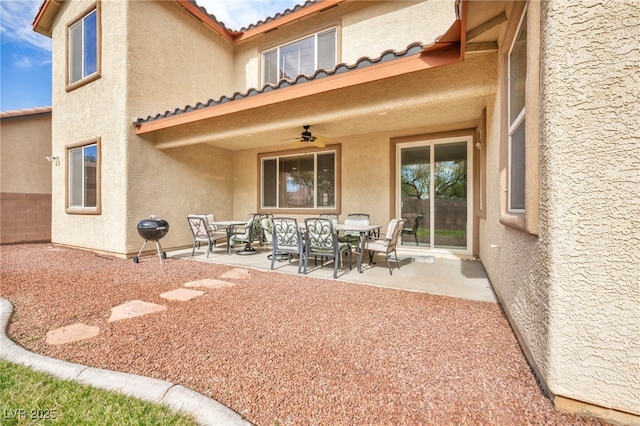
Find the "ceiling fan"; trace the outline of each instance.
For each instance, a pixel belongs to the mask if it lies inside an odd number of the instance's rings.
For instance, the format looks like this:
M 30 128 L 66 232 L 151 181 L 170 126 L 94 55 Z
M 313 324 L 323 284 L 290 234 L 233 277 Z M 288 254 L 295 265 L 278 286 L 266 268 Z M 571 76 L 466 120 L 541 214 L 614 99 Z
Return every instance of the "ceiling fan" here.
M 319 148 L 325 147 L 325 143 L 328 141 L 323 136 L 317 135 L 313 135 L 309 129 L 312 126 L 308 125 L 303 125 L 303 130 L 299 137 L 289 139 L 297 139 L 297 142 L 293 145 L 297 148 L 303 148 L 311 146 L 321 147 Z

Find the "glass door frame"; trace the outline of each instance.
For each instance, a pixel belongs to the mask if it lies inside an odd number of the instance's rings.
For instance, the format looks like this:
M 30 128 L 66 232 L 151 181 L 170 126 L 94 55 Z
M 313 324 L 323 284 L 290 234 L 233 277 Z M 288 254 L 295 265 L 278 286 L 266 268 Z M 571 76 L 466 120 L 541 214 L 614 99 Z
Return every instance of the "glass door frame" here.
M 471 255 L 473 251 L 474 225 L 474 171 L 473 150 L 474 136 L 470 133 L 465 133 L 458 136 L 449 136 L 429 138 L 416 138 L 410 141 L 404 141 L 398 140 L 393 148 L 394 154 L 394 185 L 395 203 L 394 207 L 395 213 L 392 217 L 401 217 L 402 205 L 401 189 L 402 185 L 401 172 L 401 149 L 424 146 L 428 146 L 430 150 L 430 176 L 429 201 L 430 205 L 429 212 L 430 241 L 428 247 L 412 247 L 408 245 L 398 245 L 403 250 L 438 253 L 445 253 Z M 467 167 L 466 195 L 467 199 L 466 248 L 435 248 L 435 199 L 433 195 L 435 191 L 434 173 L 435 145 L 453 143 L 466 141 Z

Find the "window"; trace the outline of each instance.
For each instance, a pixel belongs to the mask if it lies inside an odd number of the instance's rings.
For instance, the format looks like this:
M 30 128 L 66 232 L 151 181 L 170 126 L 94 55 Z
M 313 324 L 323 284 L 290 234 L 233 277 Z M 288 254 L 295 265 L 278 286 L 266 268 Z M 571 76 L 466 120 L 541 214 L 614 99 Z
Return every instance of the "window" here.
M 508 69 L 509 81 L 508 85 L 509 119 L 508 150 L 508 212 L 523 213 L 525 209 L 525 93 L 527 70 L 527 35 L 526 14 L 524 12 L 515 39 L 508 56 Z
M 338 197 L 337 193 L 338 181 L 339 149 L 327 151 L 306 152 L 302 154 L 277 155 L 263 154 L 260 159 L 261 181 L 260 208 L 265 209 L 307 210 L 312 209 L 333 210 L 337 208 Z
M 266 51 L 262 53 L 263 75 L 263 84 L 276 83 L 282 79 L 292 79 L 301 74 L 308 75 L 312 74 L 318 69 L 332 69 L 336 64 L 336 27 L 328 30 L 311 35 L 302 39 Z
M 85 79 L 91 76 L 97 76 L 98 72 L 98 11 L 95 7 L 94 9 L 70 26 L 68 31 L 69 49 L 69 59 L 68 84 L 72 85 Z
M 100 150 L 98 142 L 94 141 L 89 143 L 69 148 L 67 152 L 68 164 L 68 183 L 67 202 L 68 212 L 99 213 L 100 203 Z

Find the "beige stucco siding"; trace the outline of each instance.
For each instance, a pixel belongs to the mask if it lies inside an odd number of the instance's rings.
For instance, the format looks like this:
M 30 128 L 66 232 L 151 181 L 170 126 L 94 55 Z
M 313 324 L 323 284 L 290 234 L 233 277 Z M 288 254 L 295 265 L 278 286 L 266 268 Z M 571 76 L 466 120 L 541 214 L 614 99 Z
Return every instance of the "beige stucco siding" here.
M 51 113 L 49 108 L 48 112 L 8 117 L 3 117 L 0 121 L 0 244 L 40 241 L 51 241 L 51 196 L 52 168 L 57 167 L 57 162 L 49 162 L 44 157 L 52 155 L 51 138 Z
M 52 154 L 51 139 L 51 112 L 47 113 L 21 116 L 2 119 L 0 125 L 0 192 L 17 193 L 51 194 L 51 174 L 53 165 L 44 158 Z
M 53 102 L 56 107 L 53 122 L 53 151 L 61 153 L 61 166 L 53 169 L 53 243 L 83 247 L 119 255 L 137 252 L 142 242 L 135 228 L 138 221 L 152 214 L 170 221 L 171 231 L 163 243 L 170 247 L 175 244 L 183 245 L 192 239 L 185 220 L 190 208 L 199 212 L 210 212 L 212 200 L 229 198 L 229 187 L 222 176 L 228 175 L 229 162 L 222 151 L 206 147 L 199 150 L 195 148 L 176 154 L 158 152 L 151 143 L 135 136 L 134 119 L 145 114 L 207 99 L 230 88 L 230 69 L 225 67 L 230 50 L 219 37 L 199 23 L 185 22 L 194 19 L 173 2 L 132 2 L 104 1 L 100 2 L 101 44 L 101 65 L 100 78 L 68 92 L 65 91 L 67 26 L 87 12 L 92 2 L 66 2 L 60 9 L 53 36 Z M 94 139 L 101 143 L 101 173 L 102 207 L 99 215 L 70 214 L 65 211 L 66 177 L 66 146 Z
M 53 115 L 53 151 L 61 153 L 61 166 L 53 168 L 52 231 L 52 242 L 112 252 L 122 252 L 124 247 L 124 229 L 126 225 L 123 198 L 126 190 L 125 147 L 124 142 L 127 138 L 125 109 L 126 99 L 126 80 L 124 72 L 127 66 L 126 50 L 119 47 L 126 45 L 127 24 L 126 15 L 127 2 L 101 2 L 101 78 L 70 91 L 65 91 L 67 74 L 67 27 L 88 12 L 94 2 L 84 1 L 66 2 L 61 6 L 52 38 L 53 60 L 52 98 L 55 111 Z M 101 215 L 67 214 L 65 205 L 67 162 L 67 147 L 72 144 L 99 139 L 101 145 L 102 211 Z
M 127 253 L 137 253 L 142 243 L 135 227 L 138 221 L 152 214 L 169 222 L 171 232 L 160 242 L 166 248 L 190 244 L 193 240 L 185 217 L 191 213 L 214 213 L 218 219 L 229 219 L 231 215 L 231 158 L 229 152 L 207 145 L 195 145 L 182 150 L 159 151 L 154 147 L 153 138 L 142 138 L 135 135 L 132 122 L 135 117 L 144 117 L 148 114 L 207 101 L 232 91 L 232 46 L 210 29 L 203 25 L 174 2 L 130 2 L 130 24 L 128 36 L 127 115 L 132 120 L 125 124 L 127 131 L 126 153 L 132 161 L 128 162 L 126 229 Z
M 549 384 L 553 392 L 569 397 L 640 414 L 640 285 L 638 281 L 640 259 L 640 122 L 640 5 L 633 0 L 586 6 L 582 3 L 552 2 L 544 7 L 543 48 L 545 52 L 544 69 L 543 150 L 546 154 L 542 163 L 548 215 L 548 234 L 552 236 L 546 248 L 550 255 L 550 309 L 554 315 L 549 345 L 551 364 Z
M 455 20 L 454 2 L 450 0 L 430 0 L 426 1 L 361 2 L 346 3 L 317 15 L 312 16 L 238 45 L 235 54 L 235 72 L 234 90 L 243 91 L 249 88 L 262 86 L 260 52 L 334 26 L 338 26 L 338 63 L 354 64 L 359 59 L 365 57 L 377 58 L 386 50 L 404 51 L 410 43 L 419 42 L 428 45 L 445 32 Z

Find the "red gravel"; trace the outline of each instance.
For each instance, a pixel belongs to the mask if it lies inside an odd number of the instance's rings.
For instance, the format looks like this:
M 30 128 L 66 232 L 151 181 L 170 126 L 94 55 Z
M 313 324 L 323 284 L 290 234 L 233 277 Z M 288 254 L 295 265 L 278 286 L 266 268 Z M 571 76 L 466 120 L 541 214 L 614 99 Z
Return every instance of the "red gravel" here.
M 370 424 L 505 424 L 603 424 L 594 419 L 578 418 L 557 412 L 540 390 L 503 313 L 495 304 L 275 273 L 250 270 L 250 278 L 232 287 L 204 290 L 207 294 L 187 302 L 171 302 L 159 297 L 161 293 L 181 287 L 186 282 L 206 278 L 218 278 L 232 267 L 188 260 L 168 259 L 161 266 L 157 257 L 144 257 L 138 265 L 128 260 L 101 257 L 89 252 L 38 245 L 1 246 L 1 295 L 14 303 L 15 312 L 7 334 L 18 344 L 37 353 L 85 365 L 144 375 L 181 384 L 216 399 L 257 425 L 286 424 L 355 425 Z M 60 346 L 45 344 L 47 331 L 76 323 L 98 326 L 102 332 L 92 339 Z M 166 311 L 142 317 L 107 323 L 112 307 L 136 299 L 169 306 Z

